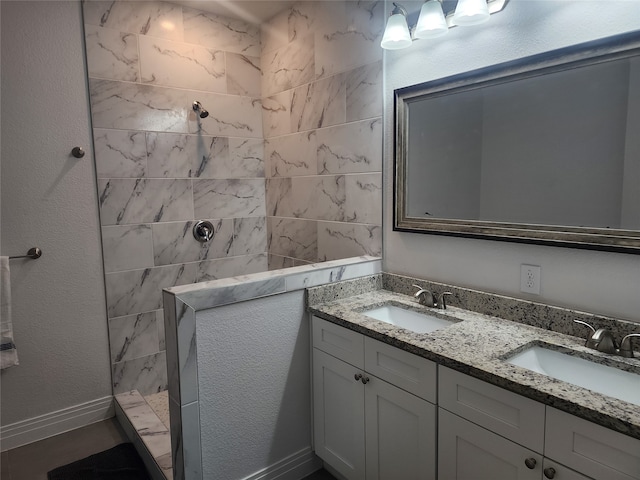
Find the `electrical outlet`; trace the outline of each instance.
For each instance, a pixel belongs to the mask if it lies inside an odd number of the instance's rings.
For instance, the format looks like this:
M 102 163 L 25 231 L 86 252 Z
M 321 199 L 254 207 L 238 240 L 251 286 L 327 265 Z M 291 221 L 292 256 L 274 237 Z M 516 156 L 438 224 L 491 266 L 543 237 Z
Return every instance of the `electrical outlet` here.
M 541 272 L 541 267 L 537 266 L 522 264 L 521 267 L 521 283 L 520 288 L 521 292 L 529 293 L 538 295 L 540 294 Z

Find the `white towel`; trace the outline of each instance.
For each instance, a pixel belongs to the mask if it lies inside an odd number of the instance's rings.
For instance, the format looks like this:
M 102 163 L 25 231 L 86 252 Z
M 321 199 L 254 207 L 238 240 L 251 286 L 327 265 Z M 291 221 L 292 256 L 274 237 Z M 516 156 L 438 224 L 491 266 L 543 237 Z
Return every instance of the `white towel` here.
M 10 280 L 9 257 L 3 255 L 0 259 L 0 369 L 4 369 L 19 364 L 16 347 L 13 341 L 13 331 L 11 317 L 11 295 Z

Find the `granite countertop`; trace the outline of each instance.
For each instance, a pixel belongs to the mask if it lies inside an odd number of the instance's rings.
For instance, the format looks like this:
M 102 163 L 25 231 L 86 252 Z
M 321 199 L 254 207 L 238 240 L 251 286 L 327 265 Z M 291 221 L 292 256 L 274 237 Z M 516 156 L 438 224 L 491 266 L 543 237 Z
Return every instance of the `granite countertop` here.
M 451 368 L 633 437 L 640 439 L 640 406 L 610 397 L 509 364 L 504 359 L 534 344 L 561 351 L 571 350 L 571 354 L 640 374 L 640 359 L 630 359 L 604 354 L 584 347 L 584 339 L 451 306 L 444 311 L 419 305 L 413 297 L 385 290 L 375 290 L 340 299 L 308 305 L 308 310 L 319 317 L 436 362 L 441 365 Z M 418 334 L 366 316 L 360 312 L 388 303 L 393 303 L 432 315 L 460 321 L 447 327 L 430 333 Z

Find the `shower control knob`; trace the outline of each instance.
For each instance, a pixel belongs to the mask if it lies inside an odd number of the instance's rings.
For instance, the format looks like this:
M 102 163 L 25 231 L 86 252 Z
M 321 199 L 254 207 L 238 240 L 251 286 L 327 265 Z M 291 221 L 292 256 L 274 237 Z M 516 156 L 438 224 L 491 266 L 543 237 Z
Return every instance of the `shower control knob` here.
M 195 239 L 200 242 L 203 243 L 210 241 L 214 235 L 214 228 L 212 223 L 208 221 L 198 221 L 193 228 L 193 234 Z
M 83 158 L 85 155 L 85 150 L 81 147 L 77 146 L 73 148 L 71 152 L 72 154 L 75 158 Z

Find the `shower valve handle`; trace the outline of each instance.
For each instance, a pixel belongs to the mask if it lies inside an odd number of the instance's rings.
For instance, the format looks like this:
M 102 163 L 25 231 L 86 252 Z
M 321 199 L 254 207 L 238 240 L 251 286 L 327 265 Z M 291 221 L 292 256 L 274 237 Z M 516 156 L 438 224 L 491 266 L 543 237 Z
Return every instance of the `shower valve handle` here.
M 213 226 L 211 222 L 207 221 L 198 221 L 193 228 L 193 234 L 195 239 L 201 243 L 205 243 L 209 241 L 213 238 L 215 231 Z

